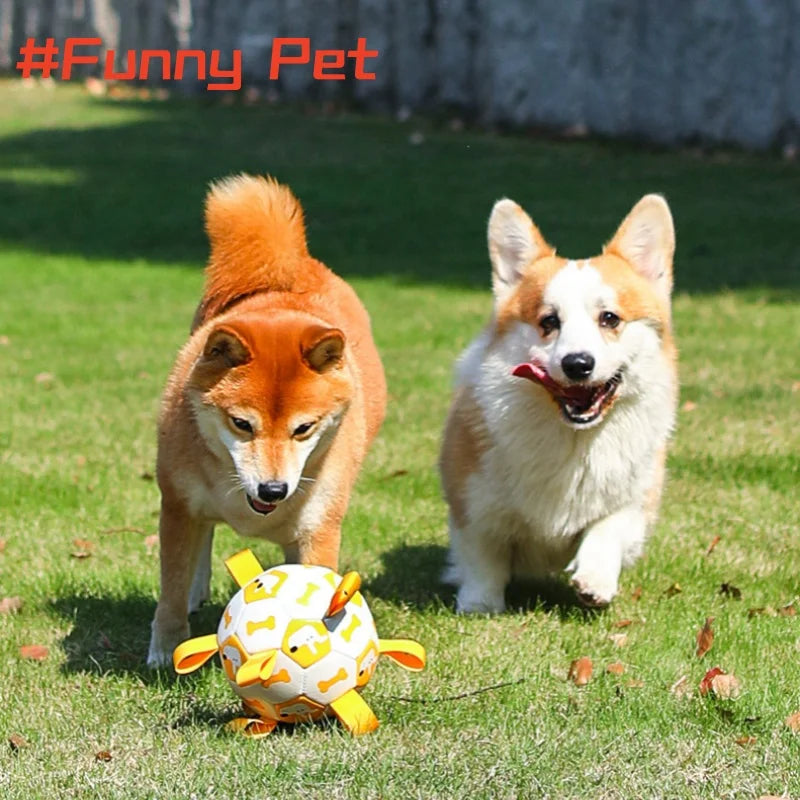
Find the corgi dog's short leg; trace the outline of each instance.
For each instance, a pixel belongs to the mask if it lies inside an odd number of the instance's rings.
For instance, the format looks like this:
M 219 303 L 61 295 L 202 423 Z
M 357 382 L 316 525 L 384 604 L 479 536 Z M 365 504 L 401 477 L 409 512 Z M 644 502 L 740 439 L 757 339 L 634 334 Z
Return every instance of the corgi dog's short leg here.
M 451 544 L 449 556 L 450 564 L 444 575 L 444 580 L 458 587 L 456 605 L 458 613 L 502 613 L 505 609 L 505 588 L 510 579 L 510 552 L 507 542 L 476 526 L 468 525 L 461 530 L 450 521 L 450 538 Z
M 646 532 L 646 520 L 642 510 L 634 507 L 627 507 L 592 524 L 586 529 L 577 553 L 565 570 L 573 575 L 571 581 L 582 603 L 594 607 L 606 607 L 617 593 L 621 567 L 634 561 L 640 555 Z

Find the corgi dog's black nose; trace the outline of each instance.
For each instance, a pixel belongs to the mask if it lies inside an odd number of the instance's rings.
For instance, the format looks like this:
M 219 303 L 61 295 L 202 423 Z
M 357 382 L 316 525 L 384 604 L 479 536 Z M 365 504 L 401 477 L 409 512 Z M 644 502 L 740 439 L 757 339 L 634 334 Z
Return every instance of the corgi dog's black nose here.
M 564 373 L 570 380 L 579 381 L 586 380 L 591 374 L 595 365 L 595 358 L 588 352 L 568 353 L 561 361 L 561 366 Z

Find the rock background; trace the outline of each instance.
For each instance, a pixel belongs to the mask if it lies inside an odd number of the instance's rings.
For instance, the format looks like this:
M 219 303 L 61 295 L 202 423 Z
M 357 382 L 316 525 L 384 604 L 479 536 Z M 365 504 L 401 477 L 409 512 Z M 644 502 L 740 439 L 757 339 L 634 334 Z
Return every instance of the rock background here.
M 662 143 L 694 141 L 729 142 L 755 148 L 795 142 L 800 132 L 800 0 L 410 0 L 0 0 L 0 68 L 13 71 L 19 48 L 27 37 L 101 36 L 106 47 L 117 51 L 184 47 L 221 50 L 227 65 L 233 48 L 242 50 L 245 84 L 267 85 L 271 43 L 275 36 L 309 36 L 313 47 L 352 47 L 358 35 L 381 54 L 374 64 L 376 81 L 314 82 L 307 67 L 286 68 L 278 85 L 269 84 L 281 97 L 318 99 L 339 96 L 370 110 L 445 112 L 490 125 L 566 127 L 616 136 L 635 136 Z M 203 89 L 191 77 L 183 80 L 184 91 Z

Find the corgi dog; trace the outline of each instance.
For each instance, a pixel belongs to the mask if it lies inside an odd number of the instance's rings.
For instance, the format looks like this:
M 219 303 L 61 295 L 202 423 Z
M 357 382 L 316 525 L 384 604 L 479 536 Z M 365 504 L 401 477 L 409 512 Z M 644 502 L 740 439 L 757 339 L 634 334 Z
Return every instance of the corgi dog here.
M 504 590 L 513 574 L 540 576 L 567 571 L 581 603 L 600 608 L 616 595 L 621 567 L 635 561 L 657 516 L 664 474 L 666 448 L 674 425 L 677 400 L 676 352 L 671 333 L 672 263 L 676 238 L 668 204 L 658 195 L 646 195 L 634 207 L 599 256 L 577 260 L 559 257 L 523 209 L 507 198 L 496 202 L 488 223 L 488 239 L 495 308 L 488 326 L 468 347 L 457 365 L 454 397 L 445 427 L 439 467 L 449 507 L 450 563 L 444 580 L 457 586 L 457 611 L 493 613 L 505 610 Z
M 171 664 L 173 648 L 189 635 L 188 614 L 209 597 L 211 546 L 215 523 L 225 522 L 243 535 L 267 538 L 281 546 L 287 561 L 337 568 L 341 525 L 361 463 L 382 422 L 386 403 L 385 375 L 373 340 L 368 314 L 351 287 L 308 253 L 302 207 L 289 189 L 268 178 L 240 175 L 212 184 L 206 200 L 205 223 L 211 247 L 205 289 L 188 341 L 179 354 L 164 391 L 158 429 L 157 477 L 161 493 L 160 532 L 161 591 L 153 622 L 148 665 Z

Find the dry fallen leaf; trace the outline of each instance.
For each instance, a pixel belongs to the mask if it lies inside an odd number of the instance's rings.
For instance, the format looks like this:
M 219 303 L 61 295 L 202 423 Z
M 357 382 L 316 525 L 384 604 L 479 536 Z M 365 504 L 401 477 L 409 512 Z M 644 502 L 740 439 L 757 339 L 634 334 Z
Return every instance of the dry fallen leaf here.
M 572 680 L 577 686 L 582 686 L 587 684 L 592 677 L 593 667 L 591 659 L 587 657 L 582 657 L 573 661 L 570 666 L 568 674 L 568 680 Z
M 742 600 L 742 593 L 740 589 L 732 584 L 725 582 L 720 585 L 720 594 L 738 600 Z
M 792 714 L 786 718 L 785 723 L 793 732 L 800 732 L 800 711 L 799 711 Z
M 625 666 L 620 662 L 615 662 L 608 665 L 606 669 L 607 673 L 616 675 L 620 675 L 624 674 L 625 670 Z
M 49 648 L 42 645 L 25 645 L 20 648 L 20 654 L 23 658 L 40 661 L 45 660 L 49 654 Z
M 741 685 L 739 680 L 732 674 L 720 673 L 711 678 L 710 685 L 711 690 L 715 696 L 721 699 L 734 699 L 740 695 Z
M 613 643 L 615 647 L 621 648 L 627 645 L 628 637 L 627 633 L 617 633 L 608 635 L 608 639 Z
M 71 556 L 75 558 L 86 558 L 91 555 L 93 548 L 93 543 L 80 539 L 76 539 L 72 541 L 75 548 L 71 553 Z
M 6 546 L 7 543 L 5 539 L 0 539 L 0 553 L 1 553 L 5 550 Z
M 107 750 L 103 750 L 95 753 L 95 760 L 103 762 L 110 762 L 112 759 L 112 754 Z
M 670 692 L 676 697 L 681 698 L 691 696 L 692 690 L 691 686 L 689 683 L 688 675 L 682 675 L 670 688 Z
M 18 734 L 11 734 L 8 738 L 8 743 L 11 749 L 15 752 L 20 750 L 29 746 L 29 742 L 22 736 Z
M 632 590 L 631 594 L 631 598 L 635 601 L 640 601 L 642 594 L 642 586 L 637 586 Z
M 626 628 L 632 624 L 632 620 L 628 619 L 622 619 L 624 620 L 619 620 L 613 623 L 613 627 L 621 629 L 622 628 Z
M 154 548 L 158 545 L 159 539 L 158 534 L 153 534 L 145 537 L 144 542 L 148 555 L 153 553 Z
M 7 614 L 16 613 L 21 610 L 23 603 L 22 599 L 18 595 L 13 597 L 8 597 L 0 599 L 0 614 Z
M 707 671 L 699 685 L 699 690 L 701 695 L 706 695 L 711 689 L 711 683 L 714 678 L 725 673 L 720 667 L 713 667 Z
M 682 593 L 682 589 L 678 583 L 676 582 L 666 589 L 664 593 L 667 597 L 673 597 L 678 594 Z
M 721 535 L 715 535 L 711 541 L 706 551 L 706 556 L 709 556 L 713 552 L 717 545 L 721 540 Z
M 697 403 L 693 401 L 688 400 L 682 404 L 681 409 L 686 412 L 691 412 L 697 409 Z
M 735 743 L 740 746 L 748 746 L 754 744 L 757 740 L 755 736 L 741 736 L 735 740 Z
M 792 617 L 797 615 L 797 611 L 796 607 L 793 602 L 792 602 L 778 609 L 778 615 L 786 617 Z
M 84 84 L 87 93 L 93 96 L 98 97 L 105 95 L 108 87 L 106 82 L 96 77 L 86 77 Z
M 760 607 L 752 608 L 748 609 L 748 617 L 752 618 L 756 616 L 766 616 L 773 617 L 777 616 L 777 612 L 774 608 L 770 606 Z
M 712 629 L 713 617 L 707 617 L 703 626 L 698 633 L 696 639 L 697 643 L 696 656 L 701 659 L 712 647 L 714 639 L 714 634 Z

